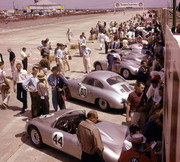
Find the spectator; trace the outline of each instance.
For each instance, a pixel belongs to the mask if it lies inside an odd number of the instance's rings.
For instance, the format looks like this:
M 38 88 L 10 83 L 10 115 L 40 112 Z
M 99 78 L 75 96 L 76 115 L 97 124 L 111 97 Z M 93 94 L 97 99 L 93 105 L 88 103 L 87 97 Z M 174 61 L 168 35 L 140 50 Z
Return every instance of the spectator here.
M 36 77 L 38 72 L 38 67 L 34 66 L 32 69 L 32 75 L 31 73 L 23 83 L 23 88 L 28 92 L 30 92 L 31 102 L 31 108 L 32 118 L 34 118 L 40 115 L 40 97 L 38 93 L 37 87 L 37 83 L 39 82 L 38 78 Z
M 67 82 L 65 78 L 59 73 L 58 76 L 58 81 L 56 86 L 57 94 L 57 102 L 60 108 L 60 110 L 65 109 L 66 109 L 65 102 L 66 98 L 65 94 L 65 90 L 67 87 Z
M 10 63 L 12 75 L 12 79 L 14 77 L 14 73 L 16 68 L 15 65 L 16 67 L 16 57 L 14 53 L 11 48 L 8 48 L 9 56 Z
M 148 77 L 148 72 L 147 63 L 144 59 L 142 62 L 141 60 L 141 66 L 138 71 L 137 77 L 137 81 L 140 82 L 144 82 L 142 83 L 146 84 Z
M 40 110 L 41 108 L 40 112 L 42 115 L 49 114 L 49 98 L 48 89 L 48 85 L 45 75 L 42 73 L 41 73 L 37 75 L 37 77 L 39 80 L 38 84 L 37 82 L 37 87 L 38 93 L 40 97 Z
M 65 77 L 64 63 L 64 56 L 65 58 L 64 53 L 64 49 L 65 45 L 63 44 L 59 44 L 59 49 L 57 51 L 57 63 L 60 71 Z
M 104 46 L 105 42 L 104 44 L 105 40 L 105 34 L 104 33 L 100 33 L 99 36 L 100 46 L 100 50 L 102 50 Z
M 148 111 L 150 111 L 153 106 L 158 104 L 161 100 L 162 97 L 159 95 L 159 90 L 160 86 L 159 81 L 158 79 L 152 79 L 151 82 L 151 84 L 146 94 L 146 95 L 148 99 Z
M 21 103 L 22 101 L 23 105 L 21 113 L 24 113 L 27 108 L 27 92 L 23 87 L 22 85 L 25 80 L 27 79 L 28 75 L 26 70 L 22 69 L 22 67 L 21 63 L 17 63 L 16 66 L 16 70 L 14 74 L 15 74 L 14 77 L 14 90 L 15 94 L 17 91 L 17 98 Z M 17 85 L 17 89 L 16 87 Z
M 0 52 L 0 66 L 4 65 L 4 62 L 2 54 Z
M 84 162 L 93 162 L 91 161 L 98 162 L 104 162 L 104 160 L 102 154 L 104 149 L 100 133 L 98 129 L 95 124 L 98 122 L 98 115 L 96 111 L 91 111 L 87 114 L 87 118 L 86 120 L 81 122 L 78 127 L 77 132 L 77 136 L 80 143 L 82 147 L 82 151 L 81 160 Z
M 119 159 L 119 162 L 157 162 L 155 155 L 155 154 L 151 149 L 151 158 L 148 158 L 148 157 L 144 155 L 144 153 L 139 150 L 142 148 L 143 139 L 143 135 L 141 134 L 134 134 L 132 137 L 132 148 L 130 150 L 124 151 L 121 155 Z
M 68 71 L 70 71 L 70 65 L 69 64 L 68 59 L 72 59 L 72 57 L 71 57 L 69 49 L 68 50 L 67 45 L 65 45 L 64 48 L 64 69 L 66 72 L 66 64 L 68 68 Z M 69 56 L 69 57 L 68 58 L 68 56 Z
M 85 70 L 85 73 L 90 73 L 91 71 L 90 59 L 91 49 L 87 47 L 86 48 L 86 44 L 82 44 L 81 47 L 81 52 L 83 56 L 83 62 Z
M 84 55 L 81 53 L 81 46 L 82 44 L 86 44 L 86 40 L 84 36 L 83 38 L 83 35 L 80 35 L 80 37 L 78 41 L 79 52 L 81 57 Z
M 152 120 L 145 124 L 145 125 L 143 129 L 143 134 L 146 138 L 147 142 L 150 143 L 153 141 L 162 141 L 162 129 L 163 119 L 163 115 L 160 116 L 160 117 L 154 120 Z
M 126 115 L 126 121 L 128 122 L 130 121 L 129 118 L 129 112 L 131 111 L 131 124 L 138 125 L 141 129 L 144 126 L 146 117 L 145 113 L 146 109 L 146 97 L 143 91 L 144 91 L 145 85 L 143 82 L 139 82 L 138 84 L 137 82 L 136 90 L 134 92 L 130 93 L 127 100 Z
M 50 63 L 48 59 L 48 54 L 46 53 L 44 53 L 43 57 L 39 63 L 39 68 L 40 72 L 42 70 L 46 76 L 46 74 L 47 69 L 50 70 Z
M 68 40 L 70 43 L 73 35 L 72 32 L 70 28 L 68 28 L 67 33 L 66 32 L 68 39 Z
M 21 52 L 21 56 L 23 67 L 23 69 L 27 71 L 28 61 L 28 57 L 30 57 L 30 55 L 26 54 L 26 49 L 27 48 L 23 47 Z
M 8 107 L 8 105 L 10 97 L 10 85 L 8 80 L 7 80 L 5 71 L 2 69 L 4 69 L 4 65 L 1 65 L 0 68 L 0 87 L 2 99 L 2 103 L 3 109 L 7 109 Z

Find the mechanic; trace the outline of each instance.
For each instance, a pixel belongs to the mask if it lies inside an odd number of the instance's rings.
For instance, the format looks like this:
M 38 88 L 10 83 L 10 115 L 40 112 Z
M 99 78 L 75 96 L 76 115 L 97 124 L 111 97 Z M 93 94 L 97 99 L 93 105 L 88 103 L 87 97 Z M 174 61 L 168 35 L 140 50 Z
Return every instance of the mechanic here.
M 141 134 L 134 134 L 132 137 L 132 145 L 131 149 L 126 151 L 122 153 L 119 159 L 119 162 L 137 162 L 135 161 L 140 162 L 157 162 L 157 160 L 155 156 L 155 154 L 151 149 L 151 148 L 147 151 L 145 153 L 145 149 L 144 151 L 140 151 L 140 150 L 142 147 L 143 141 L 143 137 L 145 137 Z M 150 158 L 149 158 L 144 154 L 149 151 L 150 153 Z
M 129 128 L 130 133 L 126 138 L 123 143 L 123 146 L 122 151 L 125 151 L 131 149 L 132 145 L 132 141 L 131 140 L 133 135 L 136 134 L 140 134 L 141 130 L 139 129 L 141 128 L 136 125 L 131 125 Z M 146 141 L 146 139 L 143 135 L 143 143 L 147 142 Z
M 98 129 L 96 125 L 95 125 L 98 121 L 98 115 L 96 111 L 92 110 L 93 111 L 88 112 L 86 120 L 81 122 L 78 127 L 77 131 L 77 135 L 78 139 L 81 144 L 82 148 L 82 153 L 81 160 L 84 162 L 104 162 L 104 160 L 102 154 L 104 149 L 102 141 L 99 130 Z
M 114 62 L 119 63 L 121 62 L 121 55 L 118 54 L 118 52 L 117 54 L 115 50 L 111 50 L 111 53 L 107 55 L 108 65 L 107 71 L 108 69 L 108 71 L 112 71 L 112 67 L 113 63 L 116 63 Z
M 40 103 L 40 107 L 41 111 L 40 112 L 42 115 L 49 114 L 49 98 L 48 89 L 48 85 L 45 74 L 43 73 L 39 73 L 37 76 L 37 77 L 39 80 L 39 82 L 37 84 L 38 94 L 39 94 L 41 99 Z
M 16 69 L 17 69 L 14 74 L 14 92 L 16 92 L 16 83 L 17 85 L 17 98 L 21 103 L 22 101 L 23 105 L 21 113 L 24 113 L 25 111 L 26 108 L 27 110 L 27 91 L 23 88 L 22 83 L 27 79 L 28 75 L 26 70 L 22 69 L 22 67 L 21 63 L 17 63 L 16 65 Z
M 38 69 L 37 65 L 36 67 L 35 65 L 32 69 L 32 75 L 31 73 L 23 83 L 23 88 L 28 92 L 30 92 L 31 100 L 31 108 L 32 118 L 34 118 L 38 116 L 39 116 L 40 106 L 40 97 L 38 93 L 37 86 L 38 81 L 39 81 L 37 77 Z
M 138 82 L 140 83 L 137 83 L 136 89 L 135 91 L 130 93 L 127 100 L 126 115 L 126 121 L 129 122 L 130 122 L 129 117 L 129 113 L 131 110 L 131 124 L 137 125 L 141 127 L 139 128 L 143 128 L 144 124 L 145 124 L 146 116 L 146 96 L 144 92 L 143 93 L 145 86 L 146 85 L 142 82 Z

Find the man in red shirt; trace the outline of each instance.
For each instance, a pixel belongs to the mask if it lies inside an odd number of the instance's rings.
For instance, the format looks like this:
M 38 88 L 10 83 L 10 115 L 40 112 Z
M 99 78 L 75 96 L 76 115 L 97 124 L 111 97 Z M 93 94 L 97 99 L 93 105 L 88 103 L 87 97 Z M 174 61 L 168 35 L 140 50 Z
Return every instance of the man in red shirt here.
M 119 159 L 119 162 L 157 162 L 154 152 L 151 149 L 151 158 L 149 158 L 143 154 L 144 153 L 140 151 L 140 150 L 142 146 L 143 139 L 143 135 L 141 134 L 134 134 L 132 137 L 132 147 L 131 149 L 126 151 L 122 153 Z
M 145 123 L 145 117 L 146 117 L 145 113 L 146 109 L 145 110 L 146 106 L 146 96 L 143 91 L 144 91 L 145 85 L 143 82 L 139 82 L 136 87 L 136 90 L 134 92 L 130 93 L 128 98 L 127 100 L 128 104 L 127 102 L 126 113 L 126 121 L 129 122 L 130 122 L 129 117 L 129 113 L 131 110 L 131 124 L 137 125 L 141 127 L 139 128 L 143 128 L 143 127 Z

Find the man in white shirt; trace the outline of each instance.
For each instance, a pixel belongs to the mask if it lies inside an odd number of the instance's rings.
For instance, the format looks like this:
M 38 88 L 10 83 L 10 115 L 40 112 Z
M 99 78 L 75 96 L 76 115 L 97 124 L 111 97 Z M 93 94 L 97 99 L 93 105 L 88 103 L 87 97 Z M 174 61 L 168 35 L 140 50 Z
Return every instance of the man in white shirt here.
M 10 97 L 10 89 L 9 81 L 7 80 L 5 71 L 3 71 L 4 65 L 4 64 L 0 66 L 0 87 L 2 98 L 2 103 L 3 101 L 2 105 L 4 109 L 7 109 Z M 9 89 L 5 89 L 2 87 L 6 85 L 8 85 L 9 87 Z
M 153 103 L 149 104 L 150 109 L 153 105 L 159 104 L 158 103 L 160 102 L 162 97 L 159 95 L 159 90 L 160 86 L 159 81 L 158 79 L 152 79 L 151 84 L 151 85 L 148 90 L 146 94 L 146 95 L 148 99 L 149 100 L 152 96 L 152 99 Z
M 64 63 L 64 57 L 65 57 L 64 53 L 64 49 L 65 45 L 63 44 L 59 44 L 59 49 L 57 51 L 57 64 L 59 68 L 59 69 L 63 76 L 65 76 Z
M 85 73 L 90 73 L 91 72 L 90 59 L 91 49 L 87 47 L 86 48 L 86 44 L 82 44 L 81 47 L 81 52 L 83 56 L 83 62 L 85 70 Z
M 81 44 L 86 44 L 86 38 L 82 35 L 80 35 L 80 37 L 78 41 L 79 51 L 81 57 L 82 57 L 81 48 Z
M 17 63 L 16 66 L 16 70 L 14 74 L 15 74 L 14 77 L 14 92 L 17 92 L 17 98 L 21 103 L 22 101 L 23 105 L 21 113 L 24 113 L 25 111 L 26 108 L 27 110 L 27 94 L 26 89 L 25 91 L 22 85 L 22 84 L 26 79 L 28 76 L 27 71 L 23 69 L 22 70 L 22 66 L 21 63 Z M 17 89 L 16 87 L 17 84 Z
M 99 37 L 100 45 L 100 49 L 102 50 L 104 46 L 105 38 L 105 37 L 104 33 L 100 33 Z
M 26 49 L 27 48 L 23 47 L 21 53 L 21 58 L 23 66 L 23 69 L 27 71 L 28 61 L 28 57 L 29 57 L 31 56 L 26 54 Z
M 128 41 L 127 36 L 125 36 L 122 42 L 124 48 L 127 48 L 128 46 Z
M 24 89 L 28 92 L 30 92 L 31 100 L 31 108 L 32 118 L 39 116 L 40 108 L 40 97 L 38 93 L 37 87 L 37 83 L 39 82 L 38 78 L 36 77 L 38 72 L 38 67 L 34 66 L 32 69 L 32 74 L 30 74 L 27 78 L 23 83 L 23 85 L 22 83 Z

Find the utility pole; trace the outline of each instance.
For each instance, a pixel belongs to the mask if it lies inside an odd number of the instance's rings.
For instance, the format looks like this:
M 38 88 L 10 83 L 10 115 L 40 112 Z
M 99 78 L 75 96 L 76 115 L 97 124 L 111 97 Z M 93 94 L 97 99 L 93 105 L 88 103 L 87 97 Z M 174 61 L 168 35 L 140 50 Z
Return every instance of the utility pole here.
M 176 0 L 173 0 L 173 28 L 176 28 Z

